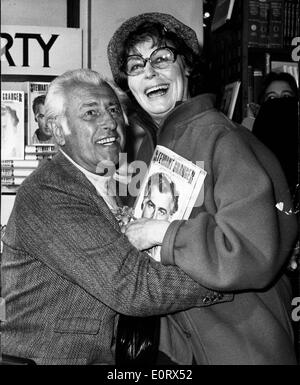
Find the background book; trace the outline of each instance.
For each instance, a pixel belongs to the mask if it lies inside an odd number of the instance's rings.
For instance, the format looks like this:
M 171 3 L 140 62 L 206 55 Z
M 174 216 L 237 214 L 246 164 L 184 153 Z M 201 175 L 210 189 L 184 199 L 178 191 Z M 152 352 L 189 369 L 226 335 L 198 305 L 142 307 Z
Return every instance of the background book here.
M 223 25 L 229 20 L 231 19 L 231 17 L 235 1 L 236 0 L 217 0 L 217 1 L 212 22 L 211 26 L 211 30 L 214 31 L 221 27 Z
M 24 159 L 25 133 L 25 122 L 24 117 L 25 101 L 24 99 L 25 95 L 23 91 L 9 90 L 2 91 L 1 92 L 1 159 Z
M 283 46 L 283 36 L 284 14 L 284 0 L 270 0 L 269 21 L 269 34 L 268 47 L 273 48 L 279 48 Z
M 248 11 L 248 46 L 251 47 L 258 47 L 259 45 L 259 40 L 260 18 L 260 11 L 259 0 L 249 0 Z
M 50 83 L 48 82 L 25 82 L 26 87 L 27 91 L 27 108 L 28 122 L 26 136 L 26 144 L 29 145 L 33 144 L 33 137 L 35 132 L 38 128 L 38 125 L 35 119 L 35 116 L 32 108 L 34 100 L 39 96 L 42 95 L 46 95 Z
M 240 85 L 241 85 L 241 81 L 236 81 L 231 83 L 230 83 L 225 86 L 221 100 L 220 106 L 220 110 L 230 119 L 232 119 L 234 111 L 238 96 Z

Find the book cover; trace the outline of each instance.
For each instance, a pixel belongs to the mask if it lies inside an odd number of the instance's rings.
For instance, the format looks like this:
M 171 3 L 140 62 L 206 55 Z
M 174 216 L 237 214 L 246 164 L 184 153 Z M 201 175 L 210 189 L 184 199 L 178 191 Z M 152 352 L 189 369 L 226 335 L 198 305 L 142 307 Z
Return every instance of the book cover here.
M 283 33 L 284 11 L 284 4 L 283 0 L 271 0 L 270 2 L 269 25 L 269 37 L 268 46 L 271 48 L 279 48 L 283 47 Z
M 231 19 L 231 17 L 235 1 L 236 0 L 218 0 L 216 4 L 216 5 L 212 22 L 211 27 L 211 31 L 215 31 L 216 30 L 226 23 L 227 21 Z
M 184 158 L 167 148 L 159 145 L 156 147 L 147 172 L 140 189 L 139 195 L 136 199 L 134 206 L 134 216 L 137 218 L 145 218 L 158 219 L 170 221 L 181 219 L 188 219 L 193 208 L 202 203 L 201 199 L 197 200 L 203 185 L 205 177 L 207 173 L 203 168 Z M 155 259 L 160 261 L 160 247 L 154 247 L 148 253 Z
M 260 7 L 259 0 L 249 0 L 248 9 L 248 46 L 251 47 L 258 47 L 259 45 L 259 39 L 260 17 Z
M 24 91 L 4 90 L 1 93 L 1 159 L 13 160 L 16 159 L 24 159 L 25 133 L 24 111 L 25 107 L 24 95 Z
M 237 81 L 230 83 L 225 86 L 220 105 L 220 110 L 230 119 L 232 119 L 238 95 L 241 83 L 241 81 Z
M 46 94 L 50 83 L 48 82 L 26 82 L 27 94 L 27 102 L 28 120 L 26 136 L 26 144 L 28 145 L 44 143 L 48 143 L 52 144 L 54 141 L 52 137 L 49 129 L 46 125 L 45 120 L 45 114 L 44 103 Z

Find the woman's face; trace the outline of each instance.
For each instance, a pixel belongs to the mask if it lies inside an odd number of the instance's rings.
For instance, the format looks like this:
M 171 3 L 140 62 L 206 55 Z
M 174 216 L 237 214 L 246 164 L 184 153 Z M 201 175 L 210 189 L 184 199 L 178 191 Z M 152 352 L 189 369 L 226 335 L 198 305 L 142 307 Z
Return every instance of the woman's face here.
M 128 86 L 137 101 L 142 108 L 152 116 L 154 120 L 158 122 L 168 114 L 175 106 L 176 102 L 188 99 L 188 79 L 189 71 L 182 57 L 178 54 L 176 61 L 164 69 L 154 69 L 148 61 L 143 72 L 135 76 L 128 76 Z M 129 55 L 140 55 L 144 58 L 149 58 L 152 52 L 159 47 L 154 46 L 151 39 L 137 44 L 129 53 Z
M 290 86 L 286 81 L 280 80 L 276 80 L 271 83 L 267 88 L 265 92 L 264 102 L 265 101 L 271 99 L 289 97 L 294 97 L 296 96 Z

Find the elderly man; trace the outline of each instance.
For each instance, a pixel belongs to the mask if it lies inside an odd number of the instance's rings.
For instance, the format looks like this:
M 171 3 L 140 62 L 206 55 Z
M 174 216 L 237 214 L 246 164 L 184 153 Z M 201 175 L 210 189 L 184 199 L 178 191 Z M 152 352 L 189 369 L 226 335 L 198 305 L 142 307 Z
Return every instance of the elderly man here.
M 63 74 L 51 83 L 46 100 L 46 118 L 60 149 L 59 153 L 50 161 L 46 161 L 33 173 L 29 176 L 19 189 L 3 242 L 2 273 L 2 294 L 7 304 L 7 322 L 2 326 L 2 353 L 33 359 L 37 364 L 114 364 L 114 331 L 120 314 L 143 317 L 177 311 L 195 306 L 205 306 L 231 300 L 232 296 L 210 291 L 196 283 L 175 266 L 163 266 L 132 246 L 126 237 L 120 232 L 118 223 L 112 212 L 117 206 L 118 199 L 109 194 L 110 176 L 99 175 L 96 171 L 118 162 L 119 154 L 124 142 L 124 115 L 115 92 L 96 72 L 89 70 L 76 70 Z

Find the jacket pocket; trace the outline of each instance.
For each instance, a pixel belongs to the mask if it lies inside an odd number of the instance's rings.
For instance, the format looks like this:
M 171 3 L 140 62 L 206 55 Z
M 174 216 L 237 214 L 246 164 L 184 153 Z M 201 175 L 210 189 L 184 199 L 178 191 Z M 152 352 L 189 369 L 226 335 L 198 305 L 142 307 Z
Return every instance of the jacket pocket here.
M 71 317 L 73 318 L 61 318 L 57 319 L 54 329 L 54 332 L 59 333 L 65 333 L 84 334 L 88 334 L 93 335 L 98 334 L 101 324 L 101 320 L 99 319 L 83 317 L 75 317 L 77 318 Z

